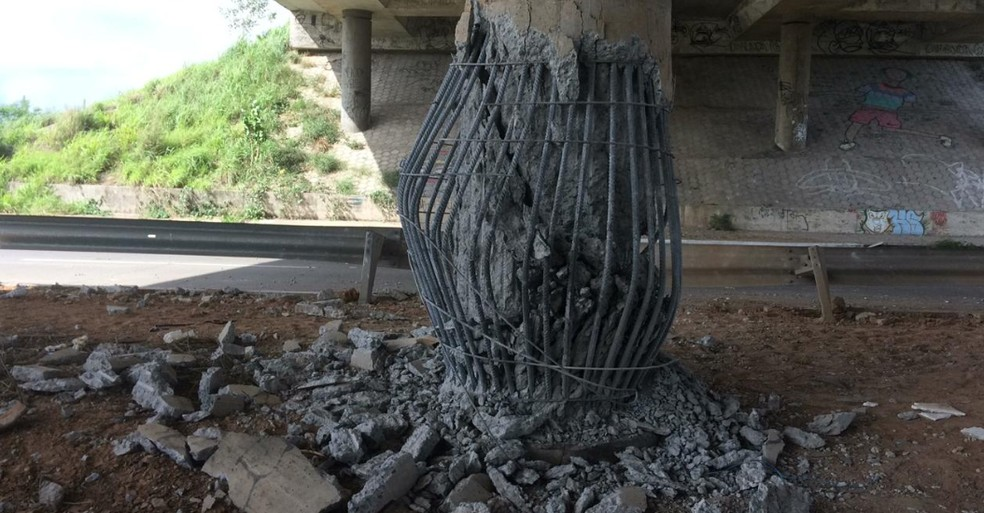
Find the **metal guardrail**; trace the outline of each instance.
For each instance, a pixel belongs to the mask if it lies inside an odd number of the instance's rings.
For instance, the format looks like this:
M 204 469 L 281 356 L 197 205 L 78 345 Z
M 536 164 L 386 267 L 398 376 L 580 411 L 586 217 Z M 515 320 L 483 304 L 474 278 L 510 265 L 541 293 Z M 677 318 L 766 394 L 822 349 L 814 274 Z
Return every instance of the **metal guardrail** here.
M 98 218 L 18 216 L 0 215 L 0 249 L 92 251 L 301 259 L 359 264 L 366 261 L 367 231 L 383 236 L 376 263 L 387 267 L 410 268 L 400 228 L 306 226 L 139 220 Z M 984 249 L 948 250 L 909 246 L 882 246 L 872 248 L 840 244 L 823 246 L 822 252 L 829 283 L 835 285 L 958 285 L 984 286 Z M 740 287 L 785 285 L 810 280 L 809 247 L 814 244 L 711 241 L 683 241 L 684 282 L 686 286 Z
M 106 218 L 53 217 L 0 215 L 0 248 L 11 249 L 112 252 L 301 259 L 359 264 L 363 262 L 367 231 L 382 235 L 383 243 L 379 262 L 386 266 L 409 268 L 400 228 L 329 227 L 203 222 L 140 220 Z

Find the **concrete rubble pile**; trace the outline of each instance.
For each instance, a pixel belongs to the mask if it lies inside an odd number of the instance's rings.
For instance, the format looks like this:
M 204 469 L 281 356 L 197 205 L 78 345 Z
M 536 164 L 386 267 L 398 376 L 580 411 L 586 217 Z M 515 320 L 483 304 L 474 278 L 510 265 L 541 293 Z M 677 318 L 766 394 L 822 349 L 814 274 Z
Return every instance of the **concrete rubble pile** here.
M 783 442 L 779 431 L 766 429 L 761 411 L 742 412 L 737 400 L 718 397 L 681 367 L 667 364 L 631 403 L 599 415 L 590 412 L 578 419 L 553 415 L 512 416 L 469 402 L 445 384 L 445 367 L 428 327 L 409 334 L 376 333 L 353 327 L 345 333 L 339 320 L 323 327 L 319 337 L 296 352 L 226 356 L 178 369 L 167 363 L 168 351 L 137 351 L 110 345 L 99 346 L 86 360 L 84 373 L 103 373 L 107 377 L 77 390 L 109 390 L 128 382 L 136 405 L 153 416 L 135 432 L 112 443 L 118 457 L 137 451 L 159 453 L 184 467 L 199 469 L 217 479 L 216 498 L 224 497 L 246 512 L 281 512 L 285 503 L 294 511 L 348 511 L 354 513 L 394 511 L 644 512 L 649 506 L 669 500 L 689 502 L 699 512 L 727 511 L 717 505 L 738 501 L 743 512 L 807 511 L 810 501 L 804 490 L 780 478 L 772 465 Z M 210 419 L 225 415 L 260 415 L 289 425 L 283 436 L 227 432 L 208 426 Z M 43 381 L 72 379 L 68 371 L 26 367 L 14 371 L 19 378 Z M 185 375 L 197 378 L 197 398 L 178 397 L 173 392 Z M 356 357 L 367 353 L 368 368 Z
M 770 397 L 762 409 L 743 410 L 737 399 L 718 396 L 678 364 L 664 361 L 632 401 L 608 408 L 584 408 L 575 416 L 545 404 L 536 415 L 521 415 L 467 398 L 447 377 L 444 350 L 428 327 L 397 333 L 374 332 L 334 319 L 309 339 L 298 339 L 290 352 L 255 347 L 256 337 L 237 333 L 231 323 L 215 341 L 195 340 L 185 353 L 106 343 L 55 364 L 48 354 L 35 365 L 12 366 L 9 371 L 24 389 L 72 402 L 87 394 L 128 393 L 133 400 L 126 417 L 150 417 L 136 431 L 111 443 L 113 452 L 120 457 L 136 452 L 157 453 L 183 467 L 200 470 L 217 479 L 208 501 L 227 500 L 246 512 L 303 511 L 348 511 L 354 513 L 443 511 L 448 512 L 494 511 L 590 513 L 650 511 L 659 504 L 683 505 L 696 513 L 733 512 L 807 512 L 811 501 L 808 493 L 785 476 L 807 476 L 810 467 L 782 453 L 790 445 L 810 450 L 825 446 L 825 439 L 851 429 L 858 412 L 836 412 L 818 416 L 802 428 L 767 425 L 770 413 L 781 408 L 779 397 Z M 215 426 L 224 416 L 223 426 L 250 426 L 253 419 L 264 419 L 263 425 L 287 426 L 280 432 L 222 431 Z M 25 411 L 24 405 L 16 402 L 0 407 L 0 416 L 9 426 Z

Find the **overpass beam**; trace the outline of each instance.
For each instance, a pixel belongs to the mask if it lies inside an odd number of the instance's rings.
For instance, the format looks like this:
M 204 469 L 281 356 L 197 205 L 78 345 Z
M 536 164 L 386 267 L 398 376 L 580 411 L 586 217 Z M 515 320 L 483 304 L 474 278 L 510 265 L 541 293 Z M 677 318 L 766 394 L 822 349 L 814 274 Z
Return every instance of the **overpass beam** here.
M 350 132 L 364 131 L 370 127 L 371 111 L 371 61 L 372 11 L 350 9 L 343 11 L 342 54 L 342 82 L 341 86 L 343 114 L 342 119 L 343 129 Z
M 775 144 L 781 149 L 788 152 L 800 151 L 806 148 L 808 121 L 808 104 L 811 68 L 811 51 L 813 24 L 809 22 L 789 22 L 783 24 L 781 30 L 781 43 L 775 136 Z

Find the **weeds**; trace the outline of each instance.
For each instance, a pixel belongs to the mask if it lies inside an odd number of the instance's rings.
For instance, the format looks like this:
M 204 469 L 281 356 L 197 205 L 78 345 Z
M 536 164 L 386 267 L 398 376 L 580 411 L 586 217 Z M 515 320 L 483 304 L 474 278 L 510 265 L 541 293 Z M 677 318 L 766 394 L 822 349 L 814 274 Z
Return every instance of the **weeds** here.
M 709 219 L 708 228 L 717 231 L 736 231 L 732 214 L 712 214 Z

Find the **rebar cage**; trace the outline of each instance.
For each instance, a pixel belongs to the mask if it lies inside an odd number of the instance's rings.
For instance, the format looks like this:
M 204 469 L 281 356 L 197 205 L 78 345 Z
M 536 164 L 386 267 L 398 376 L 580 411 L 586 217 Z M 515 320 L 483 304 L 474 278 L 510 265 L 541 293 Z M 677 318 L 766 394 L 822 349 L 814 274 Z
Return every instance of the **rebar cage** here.
M 512 57 L 488 40 L 475 36 L 451 66 L 409 157 L 403 162 L 398 190 L 398 205 L 417 286 L 442 343 L 441 350 L 451 382 L 481 401 L 534 405 L 541 402 L 609 402 L 631 398 L 648 371 L 655 369 L 659 350 L 667 335 L 677 307 L 680 288 L 680 227 L 672 159 L 667 149 L 666 115 L 651 60 L 612 62 L 576 62 L 575 94 L 570 94 L 570 78 L 558 77 L 555 64 Z

